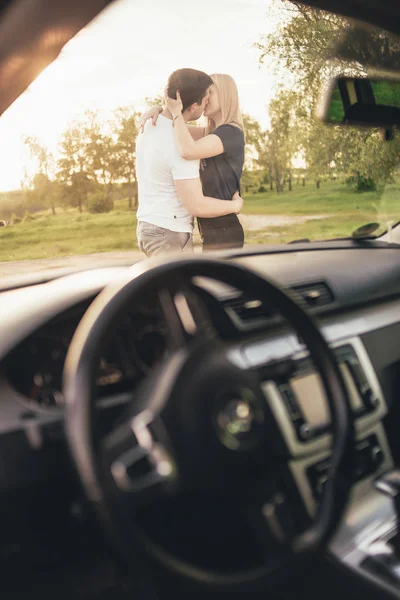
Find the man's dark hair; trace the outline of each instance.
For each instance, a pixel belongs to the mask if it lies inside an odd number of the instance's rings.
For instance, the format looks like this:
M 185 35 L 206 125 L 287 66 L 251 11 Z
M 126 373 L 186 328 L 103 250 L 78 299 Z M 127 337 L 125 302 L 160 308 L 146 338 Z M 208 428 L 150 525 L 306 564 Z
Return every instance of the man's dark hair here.
M 200 105 L 208 89 L 213 83 L 211 77 L 205 73 L 194 69 L 185 68 L 174 71 L 169 77 L 167 85 L 167 93 L 170 98 L 176 99 L 176 93 L 179 89 L 183 105 L 183 111 L 196 102 Z

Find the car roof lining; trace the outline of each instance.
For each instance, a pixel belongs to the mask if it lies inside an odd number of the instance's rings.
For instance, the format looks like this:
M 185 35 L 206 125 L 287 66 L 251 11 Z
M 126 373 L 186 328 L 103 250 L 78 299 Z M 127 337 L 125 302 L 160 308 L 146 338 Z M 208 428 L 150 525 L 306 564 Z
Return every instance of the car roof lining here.
M 109 4 L 116 0 L 0 0 L 0 115 L 22 94 L 42 70 L 57 58 L 65 44 Z M 396 33 L 400 32 L 400 3 L 385 3 L 380 0 L 306 0 L 301 3 L 347 16 L 353 17 Z

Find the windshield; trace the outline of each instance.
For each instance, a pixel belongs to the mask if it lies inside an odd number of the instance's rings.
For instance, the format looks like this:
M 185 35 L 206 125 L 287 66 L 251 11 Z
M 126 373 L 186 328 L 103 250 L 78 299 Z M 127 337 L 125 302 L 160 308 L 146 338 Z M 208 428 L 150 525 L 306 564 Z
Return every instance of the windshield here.
M 341 17 L 280 0 L 204 0 L 196 13 L 190 3 L 118 0 L 66 45 L 62 53 L 0 118 L 0 153 L 3 166 L 0 177 L 0 262 L 112 253 L 109 257 L 129 253 L 138 258 L 172 250 L 197 252 L 262 244 L 279 244 L 297 240 L 324 240 L 347 237 L 365 224 L 376 224 L 360 231 L 377 237 L 399 220 L 398 138 L 386 142 L 380 130 L 325 125 L 314 116 L 323 85 L 340 66 L 364 73 L 368 67 L 397 69 L 400 44 L 394 36 L 357 25 Z M 163 111 L 154 127 L 149 120 L 140 134 L 140 116 L 152 106 Z M 164 104 L 166 86 L 173 97 L 178 87 L 184 104 Z M 212 79 L 197 78 L 195 95 L 190 97 L 190 68 Z M 189 126 L 190 143 L 184 139 L 184 129 Z M 244 205 L 238 208 L 237 189 Z

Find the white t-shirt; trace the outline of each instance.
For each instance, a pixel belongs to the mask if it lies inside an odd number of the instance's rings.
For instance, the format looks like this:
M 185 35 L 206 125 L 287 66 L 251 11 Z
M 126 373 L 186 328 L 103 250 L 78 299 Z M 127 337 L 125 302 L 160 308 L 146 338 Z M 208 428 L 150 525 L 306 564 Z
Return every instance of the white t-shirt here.
M 180 156 L 175 141 L 172 120 L 160 115 L 155 127 L 149 120 L 145 126 L 144 132 L 138 135 L 136 143 L 136 173 L 138 184 L 138 204 L 137 219 L 174 231 L 191 233 L 193 229 L 193 218 L 179 201 L 175 187 L 174 180 L 195 179 L 199 177 L 199 160 L 186 161 Z

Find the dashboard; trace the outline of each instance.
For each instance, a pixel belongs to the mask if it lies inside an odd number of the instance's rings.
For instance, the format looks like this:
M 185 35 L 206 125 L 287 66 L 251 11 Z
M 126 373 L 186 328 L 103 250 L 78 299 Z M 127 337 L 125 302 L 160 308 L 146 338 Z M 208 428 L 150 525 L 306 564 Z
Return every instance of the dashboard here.
M 358 568 L 363 555 L 353 553 L 354 535 L 362 538 L 365 522 L 376 522 L 378 526 L 393 527 L 393 508 L 390 501 L 374 489 L 373 482 L 381 474 L 393 468 L 400 454 L 396 423 L 400 410 L 396 401 L 400 369 L 400 248 L 382 244 L 360 246 L 341 242 L 327 246 L 281 247 L 275 250 L 247 252 L 240 255 L 228 254 L 226 258 L 276 281 L 300 295 L 318 322 L 325 337 L 336 354 L 350 395 L 356 434 L 354 484 L 345 524 L 332 543 L 332 553 L 359 558 L 351 567 Z M 45 450 L 48 430 L 62 425 L 64 401 L 62 390 L 62 376 L 65 358 L 74 332 L 89 306 L 103 289 L 128 273 L 130 267 L 118 266 L 73 273 L 14 287 L 0 293 L 0 452 L 12 433 L 24 437 L 24 453 Z M 272 415 L 279 428 L 282 451 L 287 455 L 290 472 L 309 515 L 315 512 L 326 478 L 330 455 L 330 426 L 323 390 L 302 342 L 260 299 L 248 296 L 218 282 L 199 278 L 198 285 L 212 310 L 215 300 L 223 308 L 219 315 L 225 335 L 235 344 L 231 359 L 246 368 L 290 360 L 291 370 L 278 381 L 264 380 L 262 389 Z M 144 299 L 122 316 L 101 351 L 96 382 L 99 407 L 123 406 L 131 399 L 136 387 L 170 352 L 170 333 L 158 297 Z M 28 470 L 15 463 L 12 470 L 20 475 L 13 481 L 6 468 L 0 471 L 0 490 L 32 483 L 37 475 L 40 456 L 36 455 L 35 468 Z
M 359 364 L 361 356 L 382 387 L 382 394 L 375 394 L 371 402 L 382 397 L 389 407 L 392 402 L 395 371 L 392 367 L 400 361 L 400 346 L 387 329 L 398 324 L 397 298 L 400 294 L 400 272 L 399 249 L 382 244 L 375 247 L 340 244 L 299 248 L 281 247 L 268 253 L 258 252 L 229 257 L 240 264 L 275 280 L 299 294 L 308 305 L 310 311 L 318 318 L 329 342 L 343 346 L 342 340 L 352 338 L 349 349 L 353 356 L 343 361 L 344 374 L 351 388 L 351 396 L 358 409 L 364 410 L 364 387 L 368 385 Z M 36 284 L 3 291 L 0 296 L 0 378 L 21 404 L 30 409 L 61 415 L 64 401 L 62 390 L 62 372 L 67 351 L 75 330 L 90 304 L 105 286 L 125 275 L 129 267 L 118 266 L 74 273 Z M 132 391 L 140 380 L 165 357 L 169 350 L 168 328 L 164 321 L 158 298 L 147 298 L 123 317 L 102 351 L 96 382 L 99 399 Z M 241 351 L 247 363 L 265 362 L 272 358 L 301 355 L 302 345 L 286 332 L 271 310 L 257 299 L 240 295 L 236 290 L 210 280 L 202 280 L 198 285 L 223 306 L 228 337 L 260 330 L 263 335 L 263 341 Z M 307 377 L 298 372 L 289 387 L 312 387 L 312 393 L 321 396 L 312 374 Z M 318 415 L 308 415 L 310 422 L 314 419 L 327 421 L 322 397 Z M 311 424 L 300 418 L 296 425 L 296 436 Z M 364 336 L 373 336 L 373 342 L 364 348 Z M 7 396 L 0 388 L 0 409 Z M 376 364 L 368 359 L 368 350 L 375 354 Z M 282 388 L 278 391 L 281 404 L 286 391 Z M 305 405 L 300 412 L 305 413 L 310 409 Z M 302 370 L 307 371 L 304 360 Z M 14 424 L 18 419 L 16 409 Z M 324 428 L 322 421 L 317 428 Z M 381 364 L 384 354 L 386 362 Z
M 75 330 L 90 304 L 91 300 L 81 303 L 45 324 L 25 339 L 13 350 L 7 356 L 3 363 L 3 373 L 10 384 L 21 396 L 29 408 L 54 409 L 62 409 L 64 404 L 62 389 L 62 376 L 66 355 Z M 122 393 L 134 388 L 141 379 L 164 358 L 168 350 L 167 336 L 168 330 L 157 307 L 139 306 L 122 320 L 117 329 L 113 331 L 99 361 L 96 383 L 98 398 Z

